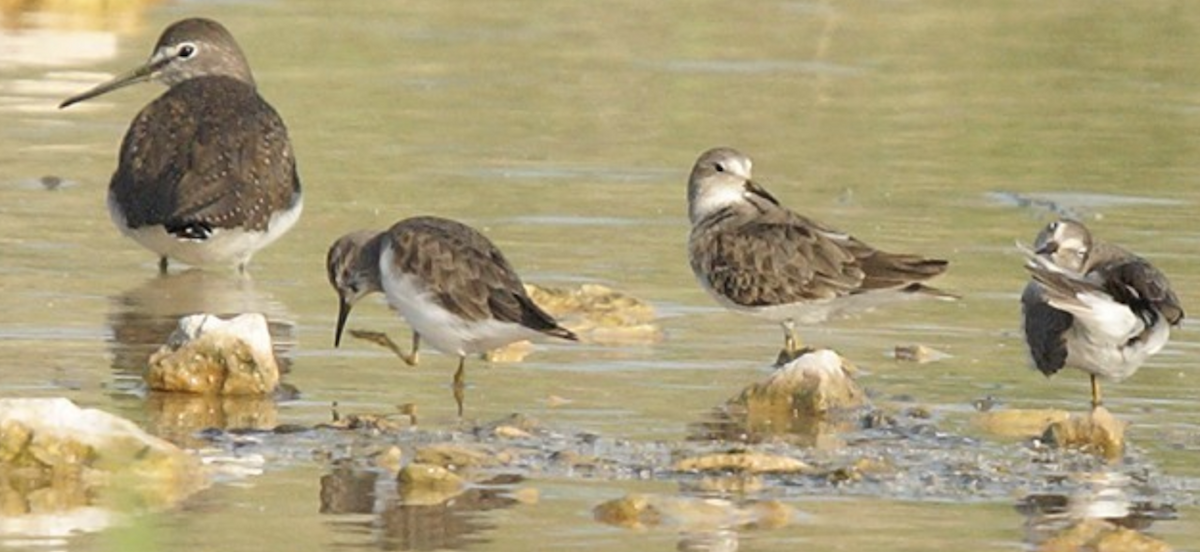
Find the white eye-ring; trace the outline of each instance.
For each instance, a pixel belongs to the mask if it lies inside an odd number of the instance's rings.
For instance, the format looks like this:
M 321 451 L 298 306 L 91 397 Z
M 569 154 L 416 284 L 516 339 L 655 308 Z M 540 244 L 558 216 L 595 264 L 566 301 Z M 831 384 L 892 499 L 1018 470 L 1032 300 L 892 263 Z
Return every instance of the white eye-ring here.
M 190 42 L 186 42 L 179 45 L 176 50 L 178 58 L 187 59 L 191 57 L 196 53 L 197 49 L 196 45 Z

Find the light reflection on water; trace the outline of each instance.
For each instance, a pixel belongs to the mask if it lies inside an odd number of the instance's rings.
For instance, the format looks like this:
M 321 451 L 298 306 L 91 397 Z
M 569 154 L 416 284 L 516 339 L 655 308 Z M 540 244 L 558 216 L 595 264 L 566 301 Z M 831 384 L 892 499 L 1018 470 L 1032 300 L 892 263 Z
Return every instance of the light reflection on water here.
M 169 4 L 144 12 L 141 23 L 85 25 L 81 50 L 52 63 L 5 63 L 47 55 L 12 55 L 0 62 L 0 236 L 2 301 L 10 317 L 0 325 L 4 396 L 64 395 L 173 432 L 162 413 L 203 412 L 206 425 L 253 418 L 308 424 L 327 420 L 330 402 L 381 411 L 401 402 L 420 402 L 431 427 L 454 426 L 446 385 L 453 360 L 433 354 L 419 370 L 402 370 L 388 353 L 360 344 L 331 348 L 335 301 L 321 267 L 328 242 L 350 228 L 387 226 L 404 216 L 433 212 L 482 226 L 527 279 L 539 283 L 605 282 L 656 303 L 667 339 L 658 345 L 610 348 L 543 345 L 524 363 L 472 370 L 468 407 L 479 420 L 525 411 L 551 425 L 637 440 L 677 440 L 743 386 L 762 377 L 779 338 L 776 326 L 722 312 L 694 284 L 684 256 L 686 172 L 700 150 L 730 144 L 754 156 L 756 173 L 784 203 L 881 247 L 950 257 L 953 267 L 938 285 L 965 295 L 958 305 L 908 305 L 811 330 L 811 340 L 837 349 L 864 367 L 863 383 L 883 409 L 925 405 L 943 430 L 964 432 L 973 402 L 989 395 L 1007 407 L 1083 408 L 1087 378 L 1068 371 L 1048 381 L 1028 368 L 1016 329 L 1016 299 L 1024 279 L 1012 242 L 1028 240 L 1053 213 L 1080 214 L 1104 237 L 1143 253 L 1170 274 L 1186 307 L 1200 300 L 1193 252 L 1200 236 L 1192 216 L 1197 178 L 1196 32 L 1200 9 L 1186 4 L 1071 1 L 1053 6 L 891 2 L 765 2 L 733 8 L 715 2 L 605 3 L 363 2 L 352 5 L 299 0 L 268 3 Z M 307 193 L 305 218 L 289 236 L 256 258 L 249 283 L 228 274 L 154 276 L 153 257 L 113 231 L 102 203 L 121 134 L 139 107 L 159 92 L 151 86 L 127 90 L 81 110 L 54 110 L 62 96 L 86 87 L 87 73 L 113 72 L 143 59 L 163 25 L 193 11 L 219 18 L 240 38 L 263 92 L 289 123 Z M 267 311 L 301 400 L 275 403 L 265 415 L 242 416 L 223 405 L 174 407 L 127 393 L 128 377 L 180 313 L 248 309 Z M 980 533 L 1003 550 L 1023 541 L 1021 521 L 1005 503 L 955 505 L 953 526 L 938 504 L 860 498 L 814 503 L 796 499 L 818 513 L 808 526 L 749 538 L 757 548 L 833 543 L 864 550 L 883 541 L 916 550 L 948 543 L 979 545 Z M 1193 323 L 1188 320 L 1165 351 L 1129 381 L 1109 387 L 1109 408 L 1129 422 L 1138 460 L 1171 477 L 1197 478 Z M 676 539 L 593 527 L 589 508 L 638 485 L 554 480 L 541 503 L 470 515 L 497 549 L 578 537 L 591 548 L 624 549 Z M 170 542 L 201 543 L 215 525 L 244 523 L 246 503 L 293 512 L 292 520 L 321 526 L 311 459 L 288 457 L 251 490 L 220 489 Z M 899 364 L 885 356 L 896 344 L 923 343 L 953 355 L 930 365 Z M 1192 505 L 1154 528 L 1175 544 L 1194 543 L 1196 510 Z M 403 323 L 377 303 L 356 313 L 356 324 L 404 336 Z M 372 539 L 373 548 L 468 547 L 477 540 L 411 540 L 393 535 Z M 334 523 L 295 534 L 296 542 L 332 542 L 353 538 Z M 847 535 L 839 521 L 861 509 L 878 512 L 870 531 Z M 53 192 L 41 184 L 49 177 L 63 181 Z

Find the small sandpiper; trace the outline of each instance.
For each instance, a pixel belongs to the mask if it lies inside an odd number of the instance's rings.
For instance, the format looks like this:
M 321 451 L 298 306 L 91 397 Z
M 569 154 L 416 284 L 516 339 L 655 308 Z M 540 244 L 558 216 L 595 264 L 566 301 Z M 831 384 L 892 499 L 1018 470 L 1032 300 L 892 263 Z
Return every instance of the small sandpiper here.
M 1090 375 L 1093 409 L 1101 404 L 1099 377 L 1119 381 L 1134 374 L 1147 359 L 1162 349 L 1169 339 L 1171 326 L 1178 325 L 1184 317 L 1184 312 L 1165 275 L 1146 260 L 1119 247 L 1096 239 L 1082 223 L 1072 220 L 1059 220 L 1049 224 L 1037 234 L 1033 250 L 1022 247 L 1027 257 L 1025 266 L 1032 276 L 1022 295 L 1024 331 L 1035 367 L 1049 378 L 1065 366 L 1080 369 Z
M 190 265 L 233 264 L 242 272 L 254 253 L 280 237 L 296 223 L 302 211 L 301 187 L 287 131 L 278 113 L 259 95 L 248 63 L 232 35 L 217 22 L 193 17 L 171 24 L 161 35 L 147 63 L 61 103 L 60 109 L 135 83 L 152 80 L 168 85 L 168 90 L 140 111 L 129 127 L 120 150 L 118 167 L 109 184 L 108 203 L 111 218 L 120 231 L 160 256 L 159 269 L 165 273 L 170 258 Z
M 879 251 L 843 232 L 837 231 L 787 209 L 751 177 L 752 160 L 735 149 L 721 147 L 705 151 L 696 161 L 689 178 L 688 193 L 689 215 L 692 226 L 688 245 L 691 268 L 702 286 L 725 307 L 783 323 L 785 342 L 778 362 L 788 362 L 802 352 L 794 324 L 816 324 L 835 316 L 866 310 L 896 299 L 926 296 L 948 298 L 955 296 L 921 283 L 946 271 L 948 261 Z
M 338 346 L 350 310 L 359 299 L 374 292 L 383 292 L 390 304 L 414 329 L 411 353 L 395 350 L 407 364 L 416 365 L 419 344 L 423 340 L 441 352 L 458 356 L 458 367 L 454 377 L 454 394 L 461 417 L 465 357 L 545 334 L 576 342 L 576 334 L 562 327 L 529 298 L 518 276 L 499 250 L 484 236 L 469 226 L 443 218 L 424 216 L 402 220 L 384 232 L 360 231 L 348 234 L 335 241 L 328 252 L 327 265 L 329 281 L 339 295 L 340 302 L 334 342 Z

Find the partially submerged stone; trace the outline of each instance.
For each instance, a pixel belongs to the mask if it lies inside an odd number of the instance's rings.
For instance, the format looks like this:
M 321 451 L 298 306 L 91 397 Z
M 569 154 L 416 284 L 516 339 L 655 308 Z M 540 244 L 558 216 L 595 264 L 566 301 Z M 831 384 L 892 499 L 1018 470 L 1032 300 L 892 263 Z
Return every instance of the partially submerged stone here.
M 1071 414 L 1063 410 L 1045 409 L 1008 409 L 977 413 L 973 419 L 974 425 L 987 433 L 1002 437 L 1025 438 L 1043 435 L 1051 424 L 1067 421 Z
M 584 284 L 577 288 L 559 288 L 543 287 L 526 284 L 526 291 L 534 302 L 553 316 L 565 327 L 573 331 L 585 342 L 608 344 L 643 344 L 660 342 L 664 336 L 661 328 L 654 322 L 657 316 L 653 307 L 644 301 L 600 284 Z
M 1171 552 L 1171 547 L 1163 542 L 1128 528 L 1121 527 L 1105 520 L 1089 518 L 1069 527 L 1053 537 L 1041 543 L 1037 550 L 1041 552 L 1077 552 L 1086 551 L 1109 552 Z
M 0 407 L 0 517 L 63 512 L 105 503 L 131 505 L 137 507 L 162 507 L 173 504 L 205 486 L 207 482 L 198 460 L 170 443 L 148 434 L 129 421 L 94 409 L 81 409 L 67 399 L 1 399 Z
M 672 466 L 675 471 L 734 471 L 748 473 L 803 473 L 812 472 L 813 468 L 807 464 L 797 459 L 789 457 L 752 451 L 738 451 L 734 452 L 708 454 L 686 458 L 678 461 Z
M 913 344 L 911 345 L 898 345 L 894 348 L 893 355 L 897 361 L 908 362 L 914 362 L 920 364 L 924 364 L 941 360 L 950 356 L 946 353 L 921 344 Z
M 1123 455 L 1125 422 L 1118 420 L 1104 407 L 1098 407 L 1085 415 L 1072 415 L 1068 419 L 1051 423 L 1043 435 L 1043 440 L 1058 447 L 1076 449 L 1091 453 L 1109 460 L 1119 459 Z
M 203 394 L 240 395 L 266 395 L 274 392 L 279 382 L 279 368 L 272 349 L 271 339 L 265 316 L 252 312 L 227 320 L 208 314 L 187 315 L 180 320 L 178 329 L 170 336 L 167 343 L 151 356 L 145 379 L 151 390 Z
M 691 531 L 748 528 L 768 529 L 781 527 L 789 523 L 795 514 L 792 508 L 778 501 L 770 500 L 739 504 L 728 500 L 691 497 L 679 497 L 644 494 L 631 494 L 621 498 L 604 502 L 593 509 L 594 518 L 605 524 L 635 529 L 640 529 L 664 525 L 672 525 Z
M 821 416 L 834 411 L 855 409 L 866 405 L 866 396 L 862 389 L 854 380 L 844 359 L 834 351 L 823 349 L 819 350 L 809 350 L 774 371 L 765 382 L 752 385 L 743 390 L 735 402 L 756 408 L 782 409 L 797 415 Z
M 415 462 L 440 466 L 453 471 L 498 465 L 504 463 L 504 459 L 492 452 L 478 448 L 449 444 L 435 444 L 421 447 L 416 451 Z
M 434 504 L 441 503 L 462 493 L 466 487 L 465 481 L 457 474 L 439 465 L 417 462 L 413 462 L 400 470 L 397 479 L 399 493 L 407 504 Z

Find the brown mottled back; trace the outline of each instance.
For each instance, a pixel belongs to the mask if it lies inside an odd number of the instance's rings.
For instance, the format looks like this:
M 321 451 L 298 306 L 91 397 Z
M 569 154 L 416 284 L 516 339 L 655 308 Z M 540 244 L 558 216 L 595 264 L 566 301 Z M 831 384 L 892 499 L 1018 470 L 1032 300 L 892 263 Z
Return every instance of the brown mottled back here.
M 451 220 L 434 217 L 415 217 L 397 223 L 386 233 L 394 255 L 395 270 L 417 277 L 447 311 L 468 321 L 481 321 L 492 319 L 515 323 L 553 336 L 574 340 L 577 336 L 560 326 L 528 297 L 520 279 L 499 250 L 484 236 L 470 227 Z
M 264 231 L 273 212 L 292 206 L 300 197 L 300 183 L 285 126 L 277 112 L 259 96 L 251 84 L 226 77 L 205 77 L 181 81 L 141 111 L 132 124 L 122 143 L 119 166 L 110 184 L 110 193 L 124 208 L 130 228 L 163 224 L 169 232 L 184 235 L 220 228 L 238 227 L 255 231 Z

